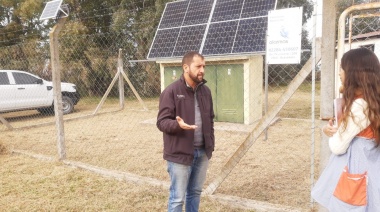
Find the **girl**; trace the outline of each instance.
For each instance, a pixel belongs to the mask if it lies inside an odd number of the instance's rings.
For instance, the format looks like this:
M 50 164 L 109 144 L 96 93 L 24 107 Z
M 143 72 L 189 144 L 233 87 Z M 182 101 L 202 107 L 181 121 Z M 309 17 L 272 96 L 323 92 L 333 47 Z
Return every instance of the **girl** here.
M 341 91 L 345 104 L 342 117 L 337 120 L 339 126 L 334 128 L 332 120 L 321 130 L 329 137 L 329 146 L 332 153 L 328 164 L 313 188 L 311 194 L 316 201 L 330 211 L 359 211 L 376 212 L 380 211 L 380 136 L 380 67 L 379 60 L 373 52 L 365 48 L 359 48 L 350 50 L 344 54 L 341 60 L 341 69 L 339 74 L 342 85 Z M 347 173 L 356 174 L 354 179 L 365 178 L 362 185 L 364 189 L 361 196 L 354 195 L 347 197 L 350 192 L 347 185 L 342 187 L 342 179 Z M 345 173 L 342 171 L 347 168 Z

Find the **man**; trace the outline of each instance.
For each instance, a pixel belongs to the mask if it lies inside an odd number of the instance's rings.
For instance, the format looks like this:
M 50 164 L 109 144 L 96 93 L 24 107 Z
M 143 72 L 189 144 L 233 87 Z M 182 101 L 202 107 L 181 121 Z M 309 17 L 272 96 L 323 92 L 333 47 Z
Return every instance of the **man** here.
M 203 55 L 192 51 L 185 54 L 182 60 L 183 73 L 179 80 L 175 81 L 164 90 L 160 96 L 157 124 L 158 129 L 163 132 L 164 148 L 163 157 L 167 162 L 167 168 L 171 181 L 170 192 L 168 206 L 168 211 L 173 212 L 182 211 L 182 207 L 185 201 L 185 206 L 186 212 L 198 211 L 202 189 L 206 176 L 208 166 L 208 162 L 212 155 L 214 148 L 214 115 L 211 91 L 205 84 L 207 82 L 203 78 L 205 70 L 205 61 Z

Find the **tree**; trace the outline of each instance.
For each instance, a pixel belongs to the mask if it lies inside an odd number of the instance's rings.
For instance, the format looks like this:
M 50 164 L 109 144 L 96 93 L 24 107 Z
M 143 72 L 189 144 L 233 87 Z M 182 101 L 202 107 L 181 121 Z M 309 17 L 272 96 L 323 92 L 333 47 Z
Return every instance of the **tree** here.
M 43 7 L 42 0 L 4 0 L 0 2 L 0 46 L 7 46 L 15 44 L 26 41 L 30 39 L 40 39 L 44 31 L 44 27 L 38 19 L 38 15 L 42 11 Z

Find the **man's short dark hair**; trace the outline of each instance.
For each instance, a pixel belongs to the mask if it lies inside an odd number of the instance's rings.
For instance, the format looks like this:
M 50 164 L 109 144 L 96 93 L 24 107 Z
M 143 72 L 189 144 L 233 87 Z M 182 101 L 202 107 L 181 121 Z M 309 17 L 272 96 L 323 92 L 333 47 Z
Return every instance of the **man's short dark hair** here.
M 182 62 L 182 68 L 184 64 L 186 64 L 190 66 L 191 62 L 192 63 L 194 56 L 198 56 L 202 58 L 203 60 L 204 58 L 205 57 L 201 54 L 195 51 L 191 51 L 187 52 L 183 57 Z

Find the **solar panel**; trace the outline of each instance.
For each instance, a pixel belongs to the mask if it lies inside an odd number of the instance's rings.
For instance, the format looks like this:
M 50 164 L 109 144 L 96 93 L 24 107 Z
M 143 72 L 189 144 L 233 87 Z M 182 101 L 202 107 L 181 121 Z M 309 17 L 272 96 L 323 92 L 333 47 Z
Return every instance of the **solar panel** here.
M 181 28 L 172 28 L 170 29 L 158 30 L 154 39 L 153 46 L 152 46 L 149 54 L 151 58 L 160 57 L 172 57 L 172 53 L 174 49 L 178 36 L 180 29 Z
M 276 0 L 255 0 L 251 1 L 245 1 L 244 6 L 242 13 L 241 18 L 245 18 L 263 16 L 267 16 L 269 10 L 273 10 L 276 2 Z
M 205 45 L 203 49 L 202 53 L 206 55 L 213 55 L 226 54 L 231 53 L 234 40 L 238 23 L 238 21 L 229 21 L 227 22 L 223 22 L 213 23 L 211 24 L 206 38 Z
M 267 17 L 261 17 L 259 18 L 254 18 L 250 19 L 240 20 L 239 27 L 237 31 L 236 36 L 234 47 L 232 53 L 238 53 L 261 52 L 265 52 L 265 40 L 267 25 L 268 22 Z
M 164 13 L 160 22 L 159 29 L 175 27 L 180 27 L 182 24 L 188 5 L 189 1 L 181 1 L 177 2 L 167 3 Z
M 204 25 L 198 25 L 186 27 L 183 27 L 180 32 L 179 37 L 183 39 L 178 40 L 174 50 L 173 56 L 183 56 L 186 52 L 191 51 L 197 51 L 200 49 L 204 33 L 205 33 L 206 28 L 207 24 L 202 24 Z
M 214 11 L 212 18 L 212 22 L 215 22 L 229 20 L 239 19 L 240 15 L 243 5 L 244 0 L 232 0 L 234 1 L 228 0 L 218 0 L 216 3 Z
M 190 25 L 202 24 L 207 23 L 210 15 L 214 0 L 190 0 L 190 2 L 186 13 L 185 18 L 183 25 L 185 26 Z
M 154 39 L 147 58 L 181 57 L 186 52 L 192 50 L 198 51 L 204 55 L 212 55 L 257 53 L 261 53 L 265 51 L 265 40 L 267 25 L 268 11 L 274 9 L 276 4 L 276 0 L 184 0 L 167 3 Z
M 40 20 L 44 20 L 52 18 L 56 18 L 57 15 L 63 0 L 54 0 L 56 1 L 51 1 L 46 3 L 45 7 L 39 19 Z

